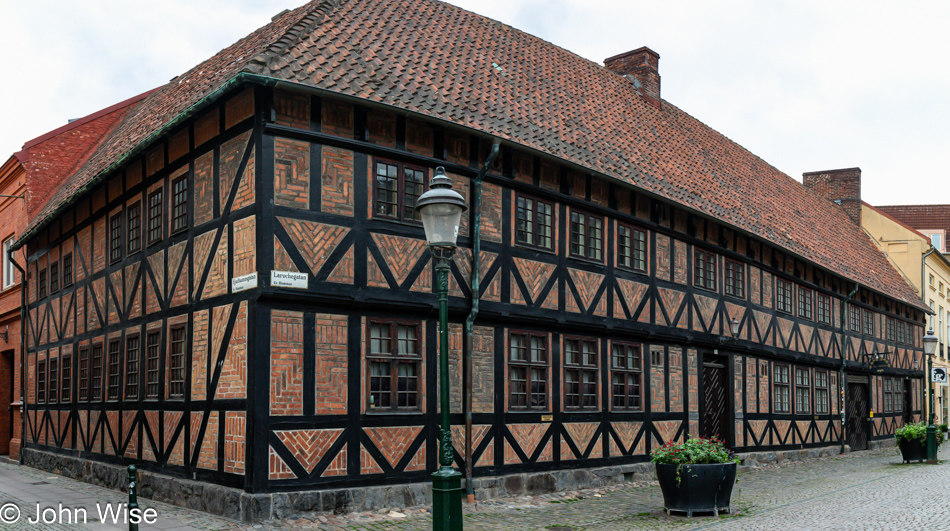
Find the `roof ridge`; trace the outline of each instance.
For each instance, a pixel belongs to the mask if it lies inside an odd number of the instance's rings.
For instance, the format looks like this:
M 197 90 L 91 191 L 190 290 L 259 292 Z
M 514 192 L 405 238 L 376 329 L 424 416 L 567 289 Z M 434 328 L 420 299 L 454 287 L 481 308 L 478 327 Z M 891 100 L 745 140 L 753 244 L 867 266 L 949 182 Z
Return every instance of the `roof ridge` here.
M 316 26 L 324 21 L 329 14 L 342 4 L 342 0 L 314 0 L 300 8 L 305 13 L 281 35 L 270 44 L 265 51 L 250 58 L 242 70 L 259 74 L 271 69 L 270 67 L 271 61 L 297 44 L 313 31 Z

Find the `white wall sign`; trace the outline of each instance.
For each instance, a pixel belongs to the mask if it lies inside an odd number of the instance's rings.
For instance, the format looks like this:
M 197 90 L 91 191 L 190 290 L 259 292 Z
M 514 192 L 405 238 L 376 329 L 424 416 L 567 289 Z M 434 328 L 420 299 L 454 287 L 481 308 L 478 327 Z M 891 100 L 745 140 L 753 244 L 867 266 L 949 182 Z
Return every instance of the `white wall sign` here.
M 232 294 L 250 289 L 256 288 L 258 284 L 257 279 L 257 272 L 239 277 L 233 278 L 231 279 L 232 286 Z
M 944 383 L 948 381 L 947 369 L 936 367 L 932 367 L 931 372 L 931 381 L 935 383 Z
M 271 271 L 271 286 L 301 289 L 308 289 L 308 274 L 306 273 L 291 272 L 285 271 Z

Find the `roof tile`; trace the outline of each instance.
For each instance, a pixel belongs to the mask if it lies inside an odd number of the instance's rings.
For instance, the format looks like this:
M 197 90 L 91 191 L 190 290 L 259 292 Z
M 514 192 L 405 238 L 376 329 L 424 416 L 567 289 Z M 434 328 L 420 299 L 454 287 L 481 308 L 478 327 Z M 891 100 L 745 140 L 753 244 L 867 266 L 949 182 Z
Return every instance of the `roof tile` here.
M 399 107 L 470 128 L 544 152 L 665 197 L 747 231 L 849 279 L 916 306 L 920 301 L 877 249 L 838 207 L 807 192 L 799 183 L 667 101 L 659 109 L 643 100 L 629 81 L 603 67 L 545 41 L 498 22 L 435 0 L 316 0 L 282 16 L 158 90 L 138 108 L 57 195 L 32 225 L 42 224 L 62 205 L 155 131 L 243 70 Z

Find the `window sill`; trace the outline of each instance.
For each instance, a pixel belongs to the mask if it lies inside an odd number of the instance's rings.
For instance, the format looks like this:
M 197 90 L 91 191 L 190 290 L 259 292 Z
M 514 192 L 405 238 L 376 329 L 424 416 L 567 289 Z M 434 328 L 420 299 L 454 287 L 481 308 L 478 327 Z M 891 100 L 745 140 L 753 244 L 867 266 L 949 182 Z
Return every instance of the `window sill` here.
M 541 252 L 555 256 L 559 255 L 556 250 L 542 247 L 538 247 L 518 242 L 514 242 L 513 245 L 515 247 L 528 250 Z
M 569 254 L 568 258 L 572 260 L 576 260 L 588 264 L 593 265 L 597 265 L 602 267 L 606 265 L 603 260 L 599 260 L 573 254 Z
M 367 409 L 364 414 L 372 416 L 394 415 L 401 416 L 405 416 L 420 415 L 425 413 L 421 410 L 383 410 L 374 408 L 372 409 Z
M 642 270 L 617 264 L 616 267 L 619 271 L 637 274 L 646 275 L 647 273 L 646 269 Z

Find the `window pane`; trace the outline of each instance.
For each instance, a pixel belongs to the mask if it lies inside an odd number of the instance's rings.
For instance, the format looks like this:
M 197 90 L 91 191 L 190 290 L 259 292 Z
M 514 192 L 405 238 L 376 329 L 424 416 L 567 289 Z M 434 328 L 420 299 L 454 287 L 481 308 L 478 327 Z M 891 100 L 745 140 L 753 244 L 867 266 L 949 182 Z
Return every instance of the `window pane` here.
M 522 367 L 512 367 L 509 369 L 510 385 L 509 383 L 510 397 L 509 403 L 510 407 L 522 408 L 527 407 L 527 383 L 526 368 Z
M 514 361 L 526 361 L 526 353 L 525 336 L 519 335 L 511 335 L 510 340 L 510 359 Z
M 404 326 L 400 325 L 398 328 L 398 355 L 417 355 L 419 352 L 418 346 L 417 331 L 416 327 L 412 326 Z
M 531 371 L 531 407 L 536 408 L 542 408 L 546 407 L 546 370 L 534 368 Z
M 397 217 L 398 193 L 398 178 L 396 166 L 382 163 L 377 163 L 376 168 L 376 212 L 380 215 L 393 217 Z
M 407 168 L 405 171 L 405 197 L 403 218 L 408 219 L 421 220 L 421 215 L 415 209 L 416 200 L 423 192 L 424 187 L 423 182 L 424 173 L 421 171 Z

